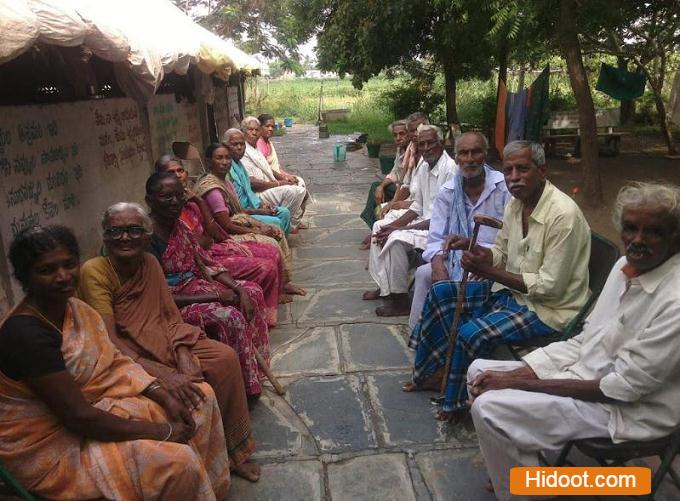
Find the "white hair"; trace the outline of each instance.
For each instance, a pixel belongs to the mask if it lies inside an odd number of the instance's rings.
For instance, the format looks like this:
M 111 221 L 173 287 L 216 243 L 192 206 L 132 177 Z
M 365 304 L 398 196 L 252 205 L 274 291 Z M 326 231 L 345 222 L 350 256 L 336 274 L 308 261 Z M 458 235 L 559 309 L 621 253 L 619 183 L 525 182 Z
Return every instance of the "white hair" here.
M 680 187 L 669 183 L 655 182 L 633 182 L 622 187 L 617 196 L 614 206 L 613 221 L 618 231 L 621 231 L 622 219 L 622 215 L 625 210 L 638 208 L 659 209 L 664 210 L 675 222 L 675 229 L 676 233 L 680 231 Z
M 241 122 L 241 129 L 243 130 L 247 129 L 248 125 L 253 122 L 257 123 L 258 126 L 262 126 L 261 125 L 259 121 L 256 117 L 252 116 L 246 116 Z
M 133 212 L 137 214 L 141 218 L 143 226 L 149 235 L 152 233 L 152 222 L 147 212 L 140 204 L 131 202 L 119 202 L 108 207 L 103 214 L 102 223 L 102 228 L 105 230 L 110 227 L 110 221 L 112 217 L 120 213 Z
M 236 134 L 240 134 L 243 135 L 243 131 L 237 128 L 231 128 L 226 131 L 223 134 L 221 139 L 222 143 L 228 143 L 228 142 L 232 136 Z
M 444 138 L 442 130 L 438 127 L 433 125 L 427 124 L 422 124 L 418 126 L 417 131 L 418 134 L 428 131 L 434 131 L 436 134 L 439 141 L 443 141 Z
M 465 132 L 455 139 L 454 151 L 456 155 L 458 152 L 458 146 L 460 141 L 464 136 L 468 135 L 475 135 L 481 139 L 483 143 L 485 153 L 487 153 L 489 149 L 489 144 L 488 140 L 484 134 L 478 131 L 471 131 L 469 132 Z
M 407 127 L 407 122 L 404 120 L 397 120 L 388 125 L 388 131 L 393 134 L 395 126 L 396 127 Z
M 522 150 L 527 149 L 531 149 L 531 161 L 537 166 L 541 167 L 546 165 L 545 154 L 543 146 L 539 143 L 525 140 L 515 140 L 506 145 L 503 150 L 502 157 L 505 158 Z

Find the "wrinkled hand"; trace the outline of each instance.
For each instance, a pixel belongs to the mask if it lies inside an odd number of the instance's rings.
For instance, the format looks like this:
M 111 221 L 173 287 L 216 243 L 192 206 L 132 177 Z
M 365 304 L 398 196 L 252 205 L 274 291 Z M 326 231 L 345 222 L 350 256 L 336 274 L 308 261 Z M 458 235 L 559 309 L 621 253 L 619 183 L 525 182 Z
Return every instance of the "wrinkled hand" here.
M 187 409 L 192 410 L 197 409 L 206 398 L 201 389 L 194 383 L 200 381 L 193 377 L 184 374 L 174 373 L 161 378 L 162 385 L 170 394 L 173 397 L 183 404 Z
M 383 248 L 390 234 L 400 228 L 390 225 L 384 225 L 378 232 L 374 234 L 373 238 L 377 245 Z
M 218 294 L 220 303 L 226 306 L 230 306 L 234 305 L 236 297 L 235 293 L 229 289 L 219 289 Z
M 489 269 L 490 265 L 487 258 L 487 254 L 485 250 L 479 246 L 475 245 L 472 250 L 463 252 L 461 263 L 462 268 L 479 278 L 486 278 L 486 271 Z
M 191 377 L 195 380 L 202 380 L 203 378 L 202 369 L 199 360 L 184 345 L 177 349 L 177 368 L 180 373 Z
M 296 176 L 292 175 L 286 174 L 286 180 L 291 184 L 297 185 L 298 184 L 298 180 Z
M 195 422 L 191 414 L 191 411 L 177 399 L 168 393 L 167 396 L 162 403 L 162 406 L 165 411 L 169 421 L 172 423 L 182 423 L 195 430 Z
M 384 202 L 384 190 L 381 184 L 376 189 L 374 193 L 374 197 L 376 204 L 380 204 Z
M 466 237 L 458 235 L 448 235 L 441 249 L 446 253 L 451 250 L 467 250 L 469 247 L 470 239 Z
M 246 292 L 244 288 L 239 288 L 238 294 L 239 298 L 239 308 L 249 322 L 253 319 L 255 311 L 255 305 Z
M 172 427 L 172 431 L 170 437 L 166 440 L 169 442 L 173 442 L 177 443 L 186 444 L 194 435 L 196 431 L 195 426 L 191 426 L 183 422 L 179 421 L 172 421 L 171 419 L 170 424 Z M 162 426 L 165 430 L 166 435 L 163 436 L 164 439 L 167 434 L 167 425 Z
M 479 375 L 472 384 L 470 388 L 470 395 L 475 398 L 487 391 L 505 389 L 521 389 L 524 382 L 530 379 L 537 379 L 535 374 L 529 367 L 525 370 L 515 371 L 486 371 Z

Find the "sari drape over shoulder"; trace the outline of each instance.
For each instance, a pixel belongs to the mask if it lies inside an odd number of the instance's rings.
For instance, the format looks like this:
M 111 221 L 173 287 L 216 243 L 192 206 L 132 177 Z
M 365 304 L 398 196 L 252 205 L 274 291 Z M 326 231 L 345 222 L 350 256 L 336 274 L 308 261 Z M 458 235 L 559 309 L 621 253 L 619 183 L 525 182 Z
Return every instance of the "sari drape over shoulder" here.
M 269 342 L 268 329 L 264 315 L 264 300 L 261 288 L 252 282 L 238 281 L 255 306 L 253 319 L 249 322 L 236 306 L 226 306 L 219 302 L 195 303 L 180 308 L 180 312 L 185 322 L 198 326 L 210 337 L 231 346 L 238 354 L 247 394 L 252 395 L 260 394 L 262 390 L 260 380 L 264 375 L 257 363 L 254 351 L 258 350 L 265 359 L 269 361 Z M 177 221 L 160 256 L 161 265 L 166 276 L 182 275 L 187 277 L 170 286 L 172 294 L 194 296 L 228 291 L 225 286 L 210 279 L 227 270 L 214 260 L 201 248 L 193 234 L 181 221 Z M 157 235 L 153 235 L 156 243 L 164 244 Z
M 265 304 L 265 315 L 269 326 L 273 328 L 277 324 L 279 298 L 282 286 L 283 274 L 280 257 L 277 250 L 273 246 L 269 246 L 268 255 L 264 257 L 253 255 L 259 251 L 254 251 L 248 248 L 258 244 L 254 242 L 250 243 L 246 242 L 239 243 L 225 234 L 225 240 L 218 242 L 213 242 L 207 250 L 209 256 L 225 268 L 234 279 L 254 282 L 262 288 Z M 200 209 L 195 202 L 190 202 L 185 205 L 180 218 L 197 237 L 204 233 L 204 229 Z
M 178 346 L 186 346 L 198 358 L 206 380 L 215 392 L 220 409 L 230 458 L 238 465 L 253 453 L 255 445 L 250 428 L 250 422 L 239 363 L 235 353 L 229 348 L 216 341 L 210 340 L 200 328 L 185 322 L 173 299 L 158 261 L 151 254 L 145 254 L 143 262 L 133 277 L 121 284 L 116 273 L 108 259 L 101 257 L 91 259 L 82 265 L 79 293 L 82 298 L 103 315 L 113 315 L 116 326 L 115 343 L 151 373 L 159 377 L 177 372 L 176 351 Z
M 206 195 L 213 190 L 217 190 L 224 198 L 225 204 L 228 209 L 230 219 L 235 223 L 247 227 L 253 227 L 253 221 L 251 217 L 243 213 L 240 203 L 233 187 L 230 182 L 224 182 L 212 174 L 205 174 L 198 179 L 193 191 L 199 196 L 205 199 Z M 290 271 L 292 264 L 292 255 L 285 236 L 279 241 L 271 237 L 254 233 L 246 233 L 248 234 L 230 235 L 234 240 L 241 243 L 250 242 L 255 242 L 261 244 L 276 246 L 281 257 L 281 261 L 283 269 L 283 284 L 289 282 L 291 276 Z M 259 257 L 267 257 L 260 253 Z M 249 247 L 254 251 L 254 247 Z M 268 252 L 264 249 L 263 253 Z
M 66 500 L 103 498 L 125 500 L 153 499 L 163 497 L 178 499 L 212 500 L 226 497 L 230 481 L 228 458 L 217 403 L 209 385 L 200 385 L 208 398 L 193 415 L 197 425 L 197 432 L 188 445 L 150 440 L 137 440 L 118 442 L 103 442 L 85 438 L 67 430 L 50 410 L 23 382 L 11 380 L 0 372 L 0 458 L 25 487 L 43 497 Z M 73 298 L 68 303 L 62 331 L 62 352 L 67 370 L 81 390 L 86 400 L 95 407 L 123 418 L 162 422 L 167 421 L 164 409 L 140 394 L 154 379 L 128 357 L 122 355 L 109 340 L 104 323 L 98 313 L 80 300 Z

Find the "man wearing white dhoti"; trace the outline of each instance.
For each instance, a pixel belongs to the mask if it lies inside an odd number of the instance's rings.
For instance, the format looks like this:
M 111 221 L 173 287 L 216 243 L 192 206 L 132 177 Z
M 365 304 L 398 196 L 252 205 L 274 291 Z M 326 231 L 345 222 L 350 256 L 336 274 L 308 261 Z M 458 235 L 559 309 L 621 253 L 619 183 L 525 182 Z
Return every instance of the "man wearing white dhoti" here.
M 372 300 L 380 298 L 392 300 L 390 304 L 376 308 L 376 314 L 380 316 L 409 315 L 408 284 L 409 255 L 417 249 L 425 249 L 433 201 L 442 185 L 454 176 L 456 171 L 456 164 L 444 150 L 442 130 L 432 125 L 421 125 L 418 129 L 418 151 L 423 156 L 413 175 L 410 187 L 413 202 L 409 208 L 390 211 L 385 218 L 374 223 L 369 260 L 369 273 L 378 286 L 377 290 L 364 292 L 363 300 Z
M 299 228 L 307 228 L 301 224 L 301 219 L 304 212 L 304 203 L 307 192 L 305 187 L 288 178 L 278 180 L 264 155 L 257 148 L 257 142 L 260 131 L 260 124 L 257 118 L 249 116 L 242 121 L 241 127 L 246 139 L 246 150 L 241 162 L 249 175 L 252 189 L 257 192 L 261 200 L 269 205 L 286 207 L 290 212 L 293 232 Z
M 509 469 L 514 466 L 538 466 L 538 451 L 558 450 L 569 440 L 606 436 L 615 442 L 652 440 L 665 436 L 680 426 L 680 263 L 680 187 L 655 183 L 633 183 L 623 188 L 616 199 L 614 220 L 620 231 L 627 254 L 613 268 L 601 294 L 580 335 L 533 351 L 520 362 L 477 360 L 470 366 L 467 377 L 469 393 L 473 398 L 472 415 L 482 451 L 497 499 L 509 499 Z

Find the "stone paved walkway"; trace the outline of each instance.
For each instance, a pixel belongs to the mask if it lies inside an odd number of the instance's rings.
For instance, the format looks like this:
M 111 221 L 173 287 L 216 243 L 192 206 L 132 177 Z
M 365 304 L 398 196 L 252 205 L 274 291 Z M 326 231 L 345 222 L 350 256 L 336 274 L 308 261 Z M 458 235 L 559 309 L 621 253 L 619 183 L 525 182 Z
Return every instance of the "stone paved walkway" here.
M 377 179 L 378 161 L 366 157 L 365 150 L 348 153 L 346 162 L 334 163 L 332 153 L 337 138 L 318 140 L 315 127 L 296 126 L 275 142 L 282 161 L 305 178 L 316 199 L 306 212 L 311 228 L 289 238 L 294 255 L 294 281 L 308 290 L 308 295 L 281 307 L 280 326 L 270 332 L 273 352 L 272 367 L 288 391 L 283 398 L 268 389 L 251 414 L 258 448 L 255 458 L 264 466 L 261 480 L 254 485 L 235 478 L 231 499 L 246 500 L 455 500 L 481 500 L 494 498 L 483 489 L 487 479 L 471 425 L 451 427 L 434 421 L 428 399 L 431 394 L 404 394 L 399 384 L 409 379 L 412 355 L 406 347 L 406 317 L 381 319 L 372 310 L 381 303 L 361 301 L 361 293 L 374 285 L 365 269 L 368 254 L 357 247 L 368 231 L 360 217 L 369 184 Z

